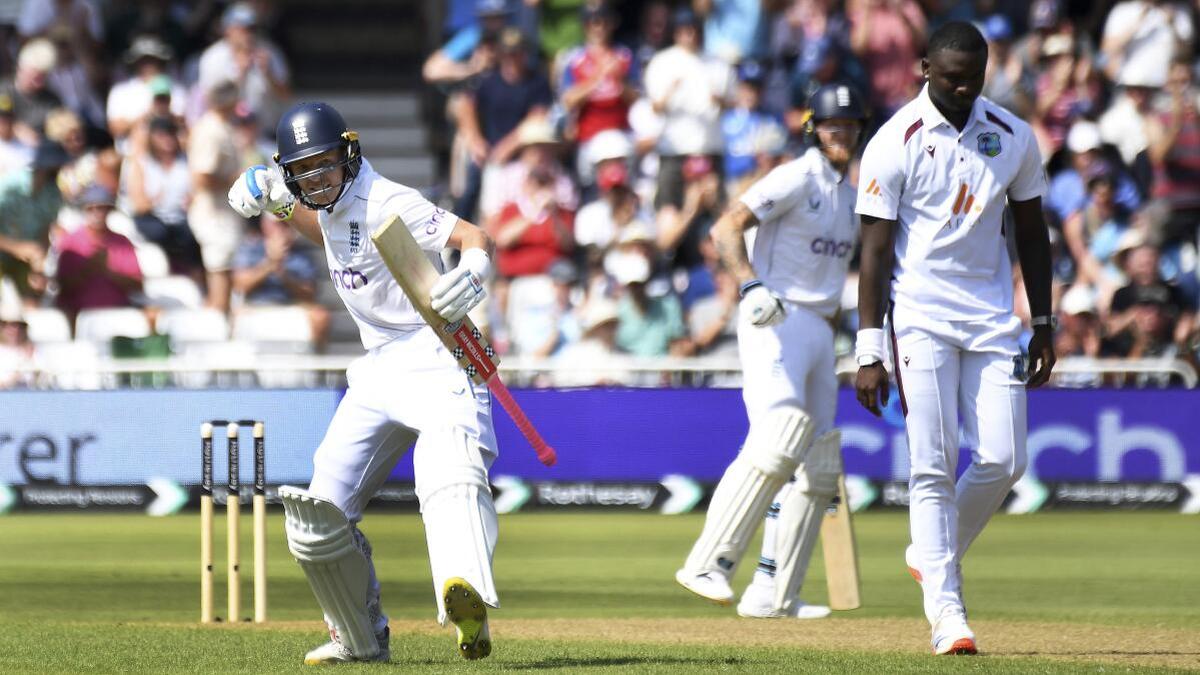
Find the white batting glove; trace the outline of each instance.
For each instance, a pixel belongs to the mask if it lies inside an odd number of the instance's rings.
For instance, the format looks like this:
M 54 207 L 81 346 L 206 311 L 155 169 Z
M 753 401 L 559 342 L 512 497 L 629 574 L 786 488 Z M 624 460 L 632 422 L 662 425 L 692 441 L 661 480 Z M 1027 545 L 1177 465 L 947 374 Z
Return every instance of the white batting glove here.
M 244 217 L 249 218 L 260 215 L 264 211 L 270 212 L 282 220 L 288 220 L 294 211 L 295 199 L 288 189 L 281 175 L 275 170 L 262 165 L 257 165 L 248 168 L 233 184 L 228 193 L 228 201 L 231 207 Z
M 431 289 L 431 306 L 438 314 L 448 321 L 458 321 L 464 317 L 487 296 L 483 283 L 491 273 L 491 263 L 488 255 L 483 249 L 469 248 L 462 252 L 459 265 L 439 278 Z
M 748 321 L 756 327 L 765 327 L 777 324 L 784 320 L 786 313 L 781 301 L 776 297 L 760 282 L 751 282 L 743 286 L 742 298 L 739 304 L 739 311 L 742 321 Z

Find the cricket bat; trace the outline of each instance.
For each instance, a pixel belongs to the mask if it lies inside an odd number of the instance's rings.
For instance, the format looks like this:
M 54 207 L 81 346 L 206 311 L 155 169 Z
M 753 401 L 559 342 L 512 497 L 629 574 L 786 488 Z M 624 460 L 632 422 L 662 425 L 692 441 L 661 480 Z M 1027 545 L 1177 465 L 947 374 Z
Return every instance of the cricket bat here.
M 821 527 L 821 535 L 827 582 L 829 607 L 835 610 L 852 610 L 861 606 L 857 551 L 852 520 L 845 484 L 844 473 L 837 478 L 837 493 L 826 511 Z
M 493 349 L 468 316 L 454 322 L 445 321 L 431 306 L 430 289 L 440 276 L 405 224 L 399 216 L 393 216 L 371 236 L 385 263 L 420 315 L 427 322 L 461 367 L 475 383 L 487 386 L 536 452 L 539 459 L 546 467 L 556 463 L 556 453 L 544 440 L 511 395 L 498 374 L 499 360 Z

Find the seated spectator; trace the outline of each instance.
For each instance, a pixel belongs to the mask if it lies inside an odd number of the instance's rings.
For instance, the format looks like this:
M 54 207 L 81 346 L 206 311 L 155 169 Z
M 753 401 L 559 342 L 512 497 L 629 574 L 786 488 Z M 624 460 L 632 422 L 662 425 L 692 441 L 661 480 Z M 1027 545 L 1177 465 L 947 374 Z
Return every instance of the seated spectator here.
M 498 273 L 506 277 L 517 277 L 544 274 L 555 260 L 570 254 L 574 246 L 573 226 L 574 213 L 561 205 L 556 196 L 555 175 L 544 167 L 535 167 L 527 173 L 522 187 L 514 200 L 506 203 L 488 224 L 488 229 L 496 244 L 496 268 Z
M 12 79 L 0 83 L 0 94 L 8 96 L 12 102 L 16 121 L 16 136 L 27 145 L 35 146 L 41 141 L 46 117 L 51 111 L 62 106 L 60 98 L 50 90 L 47 78 L 54 69 L 57 59 L 57 53 L 52 43 L 44 38 L 38 38 L 26 43 L 18 54 L 15 74 Z
M 132 295 L 142 290 L 143 278 L 132 242 L 124 236 L 111 231 L 107 224 L 108 216 L 115 206 L 113 193 L 99 184 L 84 189 L 79 201 L 85 215 L 84 226 L 61 237 L 56 243 L 59 254 L 57 273 L 59 292 L 56 302 L 72 323 L 79 312 L 86 309 L 133 306 Z
M 1055 354 L 1060 358 L 1071 357 L 1083 357 L 1096 358 L 1100 356 L 1101 341 L 1100 328 L 1095 293 L 1090 287 L 1081 284 L 1073 287 L 1064 294 L 1059 304 L 1060 323 L 1054 337 Z M 1098 375 L 1090 373 L 1059 373 L 1054 377 L 1054 386 L 1075 388 L 1097 386 L 1102 380 Z
M 621 350 L 636 356 L 647 357 L 689 354 L 692 348 L 684 323 L 681 305 L 668 284 L 654 283 L 653 243 L 646 235 L 630 230 L 625 234 L 619 246 L 606 256 L 605 267 L 618 286 L 618 305 L 619 323 L 617 333 L 617 343 Z
M 1200 114 L 1198 110 L 1199 95 L 1192 85 L 1193 78 L 1190 61 L 1180 60 L 1174 62 L 1170 68 L 1164 93 L 1169 99 L 1167 110 L 1151 116 L 1147 130 L 1148 142 L 1148 154 L 1154 173 L 1152 195 L 1155 199 L 1163 200 L 1170 206 L 1171 214 L 1162 239 L 1164 244 L 1169 245 L 1184 242 L 1195 244 L 1197 234 L 1200 230 Z
M 1159 271 L 1159 253 L 1153 246 L 1143 243 L 1126 252 L 1122 260 L 1129 284 L 1117 290 L 1113 297 L 1106 325 L 1108 337 L 1103 348 L 1106 355 L 1134 358 L 1174 355 L 1176 346 L 1186 348 L 1195 318 L 1195 308 L 1189 304 L 1176 286 L 1163 281 Z
M 712 225 L 720 214 L 722 207 L 721 186 L 709 156 L 697 155 L 689 158 L 682 168 L 684 183 L 684 199 L 682 207 L 664 206 L 658 211 L 658 248 L 672 258 L 672 266 L 677 269 L 688 269 L 701 264 L 700 242 L 707 237 Z
M 619 323 L 619 314 L 617 303 L 601 296 L 590 298 L 582 309 L 582 336 L 578 341 L 567 345 L 555 355 L 555 361 L 565 367 L 555 372 L 553 385 L 560 387 L 575 387 L 605 385 L 612 386 L 632 383 L 630 378 L 621 376 L 626 373 L 619 366 L 619 355 L 616 336 Z M 584 365 L 594 367 L 596 370 L 580 369 Z M 605 366 L 610 366 L 612 370 L 604 370 Z
M 520 130 L 525 124 L 545 117 L 554 99 L 546 75 L 530 68 L 530 53 L 519 29 L 508 27 L 500 34 L 498 67 L 485 75 L 473 92 L 466 95 L 460 107 L 459 130 L 470 152 L 470 163 L 467 168 L 466 183 L 454 209 L 465 218 L 474 218 L 483 182 L 495 179 L 490 174 L 485 180 L 484 173 L 495 174 L 514 157 L 520 143 Z
M 26 168 L 33 159 L 33 147 L 18 139 L 15 132 L 15 113 L 12 99 L 6 95 L 0 94 L 0 178 L 13 171 Z
M 33 373 L 22 373 L 20 369 L 33 363 L 35 348 L 28 335 L 28 326 L 19 314 L 14 316 L 0 316 L 0 389 L 10 389 L 29 386 L 33 383 Z
M 988 57 L 983 95 L 1022 118 L 1027 118 L 1033 108 L 1034 78 L 1031 72 L 1025 70 L 1021 60 L 1013 46 L 1013 31 L 1011 22 L 1005 15 L 997 13 L 986 18 L 983 22 L 981 30 L 988 43 Z
M 655 209 L 669 205 L 679 209 L 684 203 L 683 163 L 690 157 L 700 155 L 707 156 L 715 163 L 720 162 L 723 145 L 720 124 L 720 114 L 732 95 L 733 79 L 731 68 L 726 63 L 701 54 L 701 19 L 689 9 L 683 7 L 674 14 L 674 46 L 660 52 L 648 64 L 645 79 L 645 91 L 654 111 L 663 117 L 662 133 L 658 137 L 656 150 L 659 156 Z
M 316 301 L 316 285 L 320 272 L 309 253 L 295 246 L 296 232 L 291 227 L 272 218 L 262 218 L 259 231 L 249 229 L 233 260 L 233 289 L 242 296 L 244 305 L 301 305 L 307 310 L 317 353 L 323 351 L 327 340 L 330 323 L 330 312 Z
M 59 143 L 66 152 L 68 160 L 59 172 L 58 184 L 66 203 L 75 204 L 84 189 L 96 181 L 98 154 L 88 147 L 86 130 L 82 119 L 77 113 L 66 108 L 58 108 L 47 115 L 45 123 L 45 135 L 48 140 Z
M 740 299 L 737 282 L 726 270 L 718 265 L 712 272 L 712 281 L 715 286 L 715 292 L 694 301 L 688 309 L 687 318 L 691 341 L 696 355 L 721 355 L 734 356 L 738 355 L 737 336 L 738 306 Z
M 500 209 L 522 197 L 530 174 L 536 174 L 542 179 L 549 181 L 557 208 L 573 212 L 578 208 L 578 197 L 575 185 L 559 158 L 561 147 L 552 127 L 543 119 L 537 118 L 523 123 L 517 132 L 516 161 L 510 162 L 497 171 L 489 171 L 484 181 L 479 205 L 481 222 L 487 223 L 492 221 Z
M 1077 265 L 1076 282 L 1100 288 L 1102 297 L 1109 298 L 1121 280 L 1121 272 L 1113 261 L 1117 246 L 1129 226 L 1129 214 L 1115 202 L 1113 173 L 1107 163 L 1102 161 L 1092 165 L 1088 170 L 1088 201 L 1084 208 L 1071 215 L 1063 224 L 1063 234 L 1068 248 Z
M 1044 158 L 1049 158 L 1062 147 L 1073 124 L 1078 120 L 1093 113 L 1102 94 L 1089 62 L 1079 59 L 1070 36 L 1063 34 L 1056 34 L 1048 37 L 1042 45 L 1041 72 L 1036 81 L 1035 89 L 1036 95 L 1031 123 Z M 1095 136 L 1100 137 L 1097 129 Z
M 248 2 L 237 2 L 229 6 L 222 16 L 221 25 L 223 37 L 204 51 L 199 60 L 199 86 L 204 92 L 225 81 L 232 81 L 237 85 L 241 100 L 254 112 L 275 120 L 291 94 L 288 66 L 282 53 L 277 47 L 258 35 L 255 29 L 258 21 L 257 12 Z
M 231 283 L 231 265 L 245 222 L 227 203 L 227 190 L 242 170 L 232 122 L 237 104 L 237 85 L 227 81 L 208 90 L 210 108 L 192 129 L 186 154 L 192 178 L 193 196 L 188 209 L 187 221 L 200 247 L 207 278 L 208 305 L 223 312 L 228 312 Z
M 773 135 L 777 137 L 781 146 L 786 140 L 787 132 L 780 120 L 761 107 L 761 94 L 767 72 L 763 65 L 755 61 L 745 61 L 737 68 L 738 80 L 733 106 L 721 115 L 721 128 L 725 147 L 724 162 L 724 177 L 727 185 L 735 185 L 756 171 L 761 140 L 765 136 Z
M 604 252 L 618 237 L 621 229 L 635 221 L 647 228 L 653 220 L 653 215 L 642 207 L 639 198 L 630 186 L 628 163 L 631 157 L 632 145 L 622 132 L 610 130 L 596 136 L 592 146 L 592 154 L 595 161 L 593 170 L 599 192 L 598 198 L 581 207 L 575 220 L 575 237 L 577 245 L 586 248 L 585 257 L 590 267 L 599 262 Z
M 585 35 L 585 43 L 566 52 L 559 89 L 563 106 L 572 117 L 572 133 L 566 135 L 579 144 L 579 159 L 578 172 L 583 183 L 590 184 L 594 179 L 591 170 L 594 163 L 591 141 L 606 130 L 624 131 L 629 128 L 628 111 L 637 94 L 630 81 L 630 74 L 633 67 L 633 56 L 629 49 L 613 43 L 613 33 L 616 27 L 616 17 L 607 4 L 586 4 L 581 12 Z
M 167 72 L 167 68 L 173 56 L 173 51 L 156 36 L 145 35 L 137 37 L 124 57 L 132 72 L 131 77 L 114 85 L 110 91 L 107 101 L 107 116 L 108 128 L 120 152 L 127 153 L 128 137 L 138 123 L 150 116 L 161 114 L 152 111 L 153 104 L 165 98 L 168 102 L 169 111 L 176 119 L 183 119 L 188 93 L 177 83 L 173 82 Z
M 1066 147 L 1070 153 L 1069 165 L 1055 174 L 1050 180 L 1045 203 L 1063 222 L 1071 215 L 1085 206 L 1088 198 L 1085 177 L 1092 165 L 1105 161 L 1099 129 L 1093 121 L 1081 120 L 1073 125 L 1066 141 Z M 1141 202 L 1141 196 L 1131 178 L 1114 166 L 1115 203 L 1129 212 L 1137 211 Z
M 0 179 L 0 276 L 12 279 L 25 305 L 34 305 L 46 289 L 45 266 L 51 230 L 62 206 L 62 197 L 57 184 L 57 174 L 68 158 L 62 146 L 51 141 L 43 141 L 37 149 L 30 167 L 10 173 Z
M 578 280 L 578 274 L 574 265 L 565 258 L 552 263 L 545 276 L 515 278 L 508 296 L 507 324 L 513 353 L 540 358 L 549 356 L 580 338 L 580 328 L 573 306 L 572 287 Z
M 167 255 L 173 273 L 202 277 L 202 266 L 199 247 L 187 221 L 188 204 L 191 198 L 191 178 L 186 157 L 181 150 L 176 123 L 169 117 L 155 117 L 148 122 L 148 136 L 142 146 L 134 149 L 124 163 L 120 181 L 122 209 L 131 215 L 138 230 L 146 240 L 160 246 Z

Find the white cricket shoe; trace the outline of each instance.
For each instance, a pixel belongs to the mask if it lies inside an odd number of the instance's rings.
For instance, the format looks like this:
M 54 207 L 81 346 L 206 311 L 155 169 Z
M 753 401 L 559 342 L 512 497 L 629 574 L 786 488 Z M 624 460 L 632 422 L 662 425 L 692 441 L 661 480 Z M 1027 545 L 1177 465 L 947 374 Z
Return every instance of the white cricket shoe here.
M 959 607 L 946 607 L 933 627 L 931 645 L 934 655 L 973 655 L 978 653 L 974 632 L 968 627 L 964 610 Z
M 688 590 L 710 601 L 723 606 L 732 605 L 735 594 L 728 581 L 723 574 L 712 572 L 695 573 L 683 568 L 676 572 L 675 578 L 677 582 Z
M 831 609 L 827 606 L 806 604 L 800 598 L 796 598 L 790 612 L 786 613 L 776 610 L 774 606 L 774 588 L 767 584 L 751 583 L 746 589 L 737 607 L 738 615 L 747 618 L 783 618 L 816 619 L 825 618 L 831 614 Z
M 912 543 L 905 548 L 905 562 L 909 573 L 918 584 L 922 583 L 923 579 L 916 560 L 915 547 Z
M 459 653 L 468 660 L 482 659 L 490 655 L 492 647 L 488 625 L 486 605 L 482 598 L 469 582 L 459 577 L 451 577 L 443 584 L 443 598 L 446 617 L 456 628 Z
M 330 665 L 357 662 L 386 662 L 390 660 L 390 629 L 386 627 L 381 631 L 375 634 L 379 649 L 374 655 L 367 657 L 358 657 L 342 644 L 335 634 L 331 634 L 330 641 L 308 652 L 305 656 L 304 665 Z

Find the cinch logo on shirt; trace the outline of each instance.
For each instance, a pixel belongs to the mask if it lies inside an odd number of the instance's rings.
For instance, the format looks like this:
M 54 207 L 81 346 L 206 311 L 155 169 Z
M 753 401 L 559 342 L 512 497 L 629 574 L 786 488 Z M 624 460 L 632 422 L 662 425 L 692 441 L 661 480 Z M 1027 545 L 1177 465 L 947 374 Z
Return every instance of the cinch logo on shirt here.
M 330 277 L 335 286 L 347 290 L 356 290 L 365 287 L 369 281 L 367 277 L 362 273 L 351 268 L 346 268 L 345 270 L 333 269 L 330 270 Z
M 853 250 L 853 242 L 819 238 L 813 240 L 810 248 L 813 253 L 838 258 L 844 258 Z

